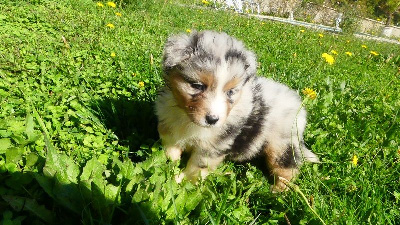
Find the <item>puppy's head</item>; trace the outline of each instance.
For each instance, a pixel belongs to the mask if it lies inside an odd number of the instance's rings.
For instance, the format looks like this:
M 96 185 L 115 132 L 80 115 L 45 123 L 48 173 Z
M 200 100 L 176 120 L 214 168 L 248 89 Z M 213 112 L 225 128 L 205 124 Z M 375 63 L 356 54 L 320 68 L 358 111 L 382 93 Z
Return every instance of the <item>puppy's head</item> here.
M 198 125 L 206 127 L 213 126 L 219 126 L 223 124 L 228 116 L 232 108 L 241 96 L 242 89 L 256 73 L 256 60 L 255 55 L 244 47 L 243 43 L 231 37 L 224 33 L 219 33 L 212 31 L 205 31 L 201 32 L 193 32 L 189 35 L 183 34 L 170 37 L 165 45 L 163 62 L 164 76 L 167 85 L 171 90 L 177 102 L 178 106 L 184 110 L 192 121 Z

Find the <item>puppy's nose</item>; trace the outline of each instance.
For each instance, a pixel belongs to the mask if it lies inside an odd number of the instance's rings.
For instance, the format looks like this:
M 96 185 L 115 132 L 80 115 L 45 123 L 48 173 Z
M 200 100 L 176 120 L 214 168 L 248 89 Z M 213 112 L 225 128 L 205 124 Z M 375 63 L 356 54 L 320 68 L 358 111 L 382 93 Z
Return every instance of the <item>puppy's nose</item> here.
M 214 125 L 219 119 L 219 117 L 215 115 L 206 115 L 206 122 L 210 125 Z

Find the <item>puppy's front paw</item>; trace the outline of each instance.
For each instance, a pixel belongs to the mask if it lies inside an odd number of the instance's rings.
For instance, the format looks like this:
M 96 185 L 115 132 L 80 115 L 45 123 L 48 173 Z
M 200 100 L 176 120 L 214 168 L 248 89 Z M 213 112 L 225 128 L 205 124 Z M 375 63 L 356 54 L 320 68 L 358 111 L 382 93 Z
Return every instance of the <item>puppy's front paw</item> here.
M 276 180 L 274 185 L 271 185 L 271 189 L 270 189 L 272 193 L 279 193 L 284 192 L 289 190 L 289 186 L 288 186 L 290 181 L 283 177 L 279 177 Z
M 171 147 L 167 148 L 166 153 L 166 155 L 170 160 L 175 161 L 179 160 L 181 158 L 182 150 L 178 147 L 172 146 L 174 147 Z
M 182 181 L 185 176 L 185 175 L 183 172 L 175 176 L 175 180 L 178 184 L 182 182 Z
M 289 190 L 287 186 L 282 182 L 278 182 L 273 185 L 271 185 L 270 189 L 272 193 L 275 193 L 273 194 L 284 192 Z

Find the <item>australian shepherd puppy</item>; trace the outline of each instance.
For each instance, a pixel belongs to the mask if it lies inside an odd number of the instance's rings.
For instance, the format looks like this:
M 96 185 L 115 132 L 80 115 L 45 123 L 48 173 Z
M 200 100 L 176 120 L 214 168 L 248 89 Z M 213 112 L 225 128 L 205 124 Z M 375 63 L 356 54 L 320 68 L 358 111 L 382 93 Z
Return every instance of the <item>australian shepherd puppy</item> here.
M 190 152 L 190 157 L 186 167 L 176 180 L 180 182 L 183 178 L 194 181 L 200 175 L 204 177 L 218 166 L 225 159 L 240 161 L 250 160 L 257 156 L 263 156 L 270 173 L 275 176 L 275 190 L 283 190 L 286 186 L 277 178 L 282 177 L 290 181 L 298 172 L 300 165 L 305 161 L 318 162 L 318 157 L 305 147 L 303 141 L 303 134 L 306 124 L 306 111 L 302 107 L 300 98 L 298 94 L 284 85 L 263 77 L 256 76 L 256 58 L 254 53 L 245 48 L 242 42 L 226 34 L 212 31 L 203 31 L 173 36 L 168 39 L 164 47 L 163 69 L 166 86 L 161 90 L 156 103 L 156 111 L 159 121 L 158 130 L 168 157 L 172 160 L 179 160 L 183 151 Z

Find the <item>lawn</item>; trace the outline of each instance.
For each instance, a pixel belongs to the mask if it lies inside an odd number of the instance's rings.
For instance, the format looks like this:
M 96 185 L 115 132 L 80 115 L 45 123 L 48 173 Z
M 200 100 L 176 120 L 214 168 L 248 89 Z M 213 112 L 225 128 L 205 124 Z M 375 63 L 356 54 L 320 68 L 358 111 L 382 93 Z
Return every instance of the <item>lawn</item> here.
M 185 7 L 173 1 L 156 0 L 150 1 L 118 0 L 113 4 L 88 0 L 7 0 L 0 2 L 0 197 L 0 224 L 268 224 L 398 224 L 400 220 L 400 46 L 355 39 L 352 35 L 325 33 L 293 26 L 250 18 L 230 12 L 216 11 L 210 7 L 200 8 L 201 1 L 185 3 L 196 7 Z M 299 178 L 291 184 L 292 190 L 281 194 L 271 194 L 268 181 L 260 169 L 252 165 L 227 162 L 205 180 L 196 185 L 186 182 L 177 185 L 173 178 L 182 168 L 184 163 L 172 163 L 166 159 L 156 130 L 157 124 L 153 106 L 157 91 L 163 85 L 161 66 L 163 45 L 168 35 L 205 29 L 221 30 L 240 39 L 257 54 L 259 63 L 258 71 L 261 76 L 269 77 L 286 84 L 301 94 L 308 112 L 308 123 L 305 134 L 305 144 L 322 159 L 320 164 L 307 164 L 302 168 Z M 314 89 L 317 94 L 315 99 L 310 99 L 301 92 L 306 88 Z

